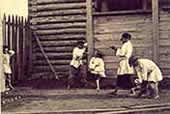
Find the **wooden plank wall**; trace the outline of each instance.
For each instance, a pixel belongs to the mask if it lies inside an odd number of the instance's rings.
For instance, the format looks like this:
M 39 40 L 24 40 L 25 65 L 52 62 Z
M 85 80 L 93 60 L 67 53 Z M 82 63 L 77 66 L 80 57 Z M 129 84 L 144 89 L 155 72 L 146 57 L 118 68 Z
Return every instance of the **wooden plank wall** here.
M 161 11 L 160 14 L 160 24 L 159 28 L 160 32 L 160 49 L 159 62 L 159 66 L 160 66 L 162 70 L 164 75 L 166 76 L 170 75 L 170 12 L 166 11 Z
M 153 46 L 152 39 L 152 15 L 150 14 L 141 14 L 131 15 L 123 14 L 125 15 L 113 16 L 96 16 L 94 20 L 94 26 L 95 34 L 94 32 L 95 42 L 95 49 L 96 49 L 103 53 L 106 70 L 106 74 L 109 76 L 116 76 L 119 60 L 119 58 L 115 56 L 115 52 L 112 51 L 109 47 L 113 45 L 120 47 L 120 37 L 123 32 L 129 32 L 132 36 L 132 42 L 134 46 L 134 50 L 133 54 L 139 56 L 146 58 L 152 59 L 152 44 Z
M 31 27 L 33 30 L 37 35 L 51 63 L 54 67 L 57 73 L 61 73 L 64 75 L 68 75 L 69 65 L 70 61 L 72 58 L 72 51 L 74 46 L 76 45 L 77 41 L 83 40 L 83 42 L 86 38 L 86 0 L 29 0 L 29 16 L 31 24 L 32 24 Z M 51 73 L 50 68 L 44 58 L 40 50 L 34 39 L 33 44 L 33 64 L 34 68 L 33 69 L 33 73 L 32 77 L 35 78 L 40 78 L 38 77 L 47 78 L 54 78 L 49 75 Z

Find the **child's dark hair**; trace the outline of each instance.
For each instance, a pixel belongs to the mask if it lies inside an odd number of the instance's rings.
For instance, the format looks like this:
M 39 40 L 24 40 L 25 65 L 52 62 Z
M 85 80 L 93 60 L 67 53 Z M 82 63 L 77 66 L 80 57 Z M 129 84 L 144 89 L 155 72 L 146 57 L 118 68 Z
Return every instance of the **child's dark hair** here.
M 9 49 L 10 48 L 6 45 L 3 45 L 3 52 L 5 52 L 5 49 Z
M 103 58 L 103 55 L 99 52 L 97 52 L 96 57 Z
M 136 62 L 139 58 L 136 56 L 131 56 L 129 59 L 129 65 L 132 66 L 136 66 L 135 62 L 136 64 Z
M 131 34 L 130 34 L 126 32 L 122 34 L 122 38 L 120 39 L 124 38 L 125 39 L 131 40 Z
M 77 45 L 83 45 L 85 43 L 83 41 L 79 41 L 78 40 Z

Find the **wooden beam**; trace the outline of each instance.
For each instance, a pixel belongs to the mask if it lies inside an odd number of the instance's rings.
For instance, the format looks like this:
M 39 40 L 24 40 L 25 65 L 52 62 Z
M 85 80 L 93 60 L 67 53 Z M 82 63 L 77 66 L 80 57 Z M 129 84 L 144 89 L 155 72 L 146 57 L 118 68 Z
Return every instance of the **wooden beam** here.
M 86 33 L 87 37 L 86 35 L 88 46 L 88 61 L 93 54 L 94 48 L 93 32 L 93 24 L 92 9 L 92 0 L 86 0 L 86 4 L 87 16 L 87 22 L 86 27 L 87 25 L 86 29 Z
M 159 2 L 158 4 L 159 0 L 152 0 L 152 19 L 153 33 L 153 59 L 157 64 L 159 61 Z
M 147 3 L 148 0 L 143 0 L 142 4 L 143 2 L 143 10 L 147 10 L 147 5 L 148 1 Z

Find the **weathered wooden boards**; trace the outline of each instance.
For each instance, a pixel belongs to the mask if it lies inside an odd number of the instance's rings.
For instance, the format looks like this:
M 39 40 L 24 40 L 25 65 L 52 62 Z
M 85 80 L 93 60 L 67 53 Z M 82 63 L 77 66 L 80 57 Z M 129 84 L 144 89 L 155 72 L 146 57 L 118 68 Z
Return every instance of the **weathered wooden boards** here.
M 132 36 L 132 41 L 134 48 L 134 54 L 138 56 L 149 58 L 152 58 L 152 44 L 153 46 L 152 37 L 152 25 L 151 14 L 143 14 L 129 15 L 126 14 L 117 16 L 116 15 L 110 16 L 96 16 L 94 21 L 95 27 L 94 25 L 95 35 L 95 48 L 104 54 L 104 59 L 106 66 L 106 72 L 107 70 L 112 71 L 116 71 L 118 67 L 119 63 L 119 58 L 117 57 L 115 57 L 115 53 L 111 48 L 110 50 L 110 46 L 113 46 L 120 47 L 121 44 L 120 41 L 121 34 L 124 32 L 129 32 Z M 112 76 L 116 76 L 116 72 L 108 72 L 111 73 L 115 73 L 113 74 L 106 74 Z
M 86 19 L 87 21 L 86 14 L 86 0 L 30 0 L 29 3 L 29 14 L 31 25 L 31 27 L 33 30 L 37 35 L 45 52 L 48 57 L 50 62 L 54 68 L 56 72 L 61 73 L 68 75 L 68 70 L 70 61 L 72 58 L 72 51 L 75 46 L 77 42 L 78 41 L 87 39 L 86 38 Z M 37 44 L 33 41 L 33 67 L 34 65 L 33 71 L 33 75 L 32 77 L 46 76 L 48 79 L 49 73 L 50 75 L 50 70 L 46 61 L 45 61 L 43 56 Z
M 160 40 L 159 49 L 160 47 L 159 52 L 160 50 L 159 55 L 159 66 L 160 66 L 162 70 L 164 75 L 168 75 L 169 77 L 170 71 L 170 50 L 169 52 L 170 48 L 170 13 L 169 13 L 165 11 L 161 11 L 160 14 L 160 22 L 159 26 L 160 36 Z

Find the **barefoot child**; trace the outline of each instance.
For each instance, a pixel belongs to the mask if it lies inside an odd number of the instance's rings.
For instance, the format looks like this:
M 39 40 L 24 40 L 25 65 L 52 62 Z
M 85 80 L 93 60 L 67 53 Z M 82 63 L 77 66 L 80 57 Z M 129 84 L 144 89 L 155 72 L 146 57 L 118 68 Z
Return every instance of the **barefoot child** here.
M 132 56 L 129 60 L 130 67 L 131 66 L 133 66 L 139 79 L 140 83 L 142 83 L 143 87 L 142 86 L 141 91 L 139 95 L 140 96 L 145 93 L 147 93 L 146 91 L 150 92 L 149 93 L 149 97 L 151 97 L 155 99 L 159 98 L 159 92 L 158 88 L 159 82 L 163 79 L 162 74 L 158 66 L 152 61 L 148 59 L 136 58 L 138 57 Z
M 114 51 L 115 49 L 116 54 L 120 59 L 119 68 L 118 66 L 117 75 L 117 79 L 116 86 L 114 92 L 110 93 L 112 95 L 116 95 L 119 89 L 122 88 L 130 89 L 131 94 L 135 94 L 135 93 L 132 88 L 134 87 L 134 83 L 132 81 L 132 77 L 134 73 L 133 68 L 129 66 L 128 60 L 132 55 L 133 50 L 133 46 L 131 42 L 131 35 L 128 33 L 123 33 L 120 40 L 122 44 L 120 48 L 117 48 L 113 46 L 111 47 Z
M 95 79 L 96 80 L 96 84 L 97 88 L 96 88 L 99 92 L 100 88 L 100 82 L 99 82 L 101 78 L 102 77 L 106 77 L 105 73 L 104 62 L 102 58 L 102 55 L 100 53 L 96 52 L 94 56 L 94 57 L 91 58 L 89 64 L 89 70 L 91 74 Z
M 13 50 L 9 50 L 7 46 L 4 46 L 3 49 L 3 65 L 4 73 L 6 81 L 6 90 L 13 89 L 14 89 L 14 88 L 11 83 L 11 77 L 12 71 L 10 65 L 10 60 L 12 56 L 13 56 L 15 52 Z

